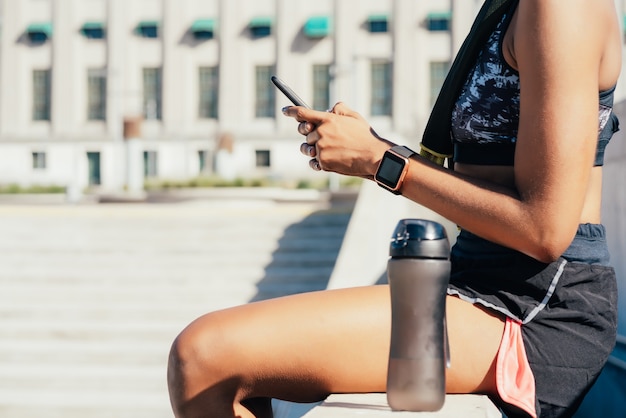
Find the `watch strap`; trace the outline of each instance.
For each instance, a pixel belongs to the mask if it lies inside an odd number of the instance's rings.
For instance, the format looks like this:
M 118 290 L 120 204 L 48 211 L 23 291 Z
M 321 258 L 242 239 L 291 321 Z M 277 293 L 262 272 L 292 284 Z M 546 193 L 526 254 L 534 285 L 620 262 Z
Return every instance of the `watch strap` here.
M 405 146 L 399 145 L 397 145 L 392 147 L 391 146 L 390 150 L 402 156 L 402 157 L 409 158 L 414 155 L 416 154 L 416 152 Z

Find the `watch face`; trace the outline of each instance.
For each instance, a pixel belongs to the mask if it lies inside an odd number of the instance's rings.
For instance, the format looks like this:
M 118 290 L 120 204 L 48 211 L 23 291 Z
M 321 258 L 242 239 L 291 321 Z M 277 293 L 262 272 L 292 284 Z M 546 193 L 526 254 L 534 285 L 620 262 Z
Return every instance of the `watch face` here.
M 390 152 L 387 152 L 384 156 L 381 162 L 376 175 L 376 180 L 391 189 L 395 189 L 400 181 L 406 163 L 406 159 L 400 156 Z

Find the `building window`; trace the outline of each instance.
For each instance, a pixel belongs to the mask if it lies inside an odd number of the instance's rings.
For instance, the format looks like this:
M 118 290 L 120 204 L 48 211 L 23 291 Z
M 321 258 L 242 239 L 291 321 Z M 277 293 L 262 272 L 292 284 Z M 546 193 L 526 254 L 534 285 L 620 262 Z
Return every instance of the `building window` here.
M 324 65 L 313 65 L 313 108 L 321 110 L 330 108 L 330 65 L 322 64 Z
M 143 151 L 144 171 L 144 178 L 152 178 L 156 177 L 158 172 L 157 161 L 157 151 Z
M 392 112 L 392 70 L 391 63 L 387 61 L 374 61 L 371 65 L 371 116 L 390 116 Z
M 50 121 L 51 78 L 51 70 L 33 70 L 33 120 L 38 121 Z
M 257 66 L 255 70 L 256 72 L 256 87 L 255 110 L 255 116 L 258 118 L 273 118 L 275 115 L 275 90 L 270 82 L 270 78 L 274 71 L 272 66 Z
M 162 73 L 161 68 L 143 68 L 143 96 L 144 118 L 148 120 L 159 120 L 162 118 L 161 87 Z
M 45 170 L 46 168 L 46 153 L 44 152 L 32 152 L 32 165 L 33 169 L 38 170 Z
M 106 116 L 106 79 L 105 70 L 101 69 L 89 69 L 88 72 L 88 112 L 87 110 L 88 120 L 105 120 Z
M 449 61 L 445 61 L 441 62 L 430 62 L 430 102 L 431 106 L 433 106 L 438 96 L 445 79 L 448 73 L 450 66 Z
M 218 115 L 218 67 L 199 67 L 199 117 L 203 119 L 217 119 Z
M 427 15 L 426 24 L 428 31 L 450 31 L 451 12 L 432 12 Z
M 268 150 L 257 150 L 255 151 L 256 157 L 256 167 L 270 167 L 270 151 Z
M 100 152 L 87 152 L 88 166 L 88 176 L 89 174 L 88 183 L 91 186 L 96 186 L 101 184 L 100 161 Z

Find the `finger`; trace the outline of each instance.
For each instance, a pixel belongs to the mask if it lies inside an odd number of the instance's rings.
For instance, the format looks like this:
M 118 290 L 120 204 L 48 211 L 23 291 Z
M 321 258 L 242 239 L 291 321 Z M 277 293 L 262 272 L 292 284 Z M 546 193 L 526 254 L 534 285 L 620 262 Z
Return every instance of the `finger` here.
M 298 126 L 298 132 L 302 135 L 306 136 L 307 135 L 315 129 L 315 126 L 309 122 L 304 121 L 306 122 L 300 122 Z
M 303 155 L 310 157 L 316 157 L 316 150 L 315 146 L 310 145 L 306 143 L 302 143 L 300 147 L 300 150 Z
M 320 138 L 319 133 L 317 130 L 313 130 L 313 131 L 309 133 L 306 137 L 306 143 L 310 145 L 314 146 Z
M 309 161 L 309 164 L 312 169 L 316 171 L 321 171 L 322 169 L 320 164 L 318 160 L 314 158 Z
M 337 102 L 330 111 L 335 114 L 342 115 L 348 115 L 352 113 L 354 111 L 342 102 Z
M 282 113 L 286 116 L 295 118 L 298 122 L 302 122 L 307 121 L 316 126 L 327 120 L 331 117 L 331 113 L 327 112 L 318 111 L 311 109 L 299 106 L 289 106 L 282 108 Z

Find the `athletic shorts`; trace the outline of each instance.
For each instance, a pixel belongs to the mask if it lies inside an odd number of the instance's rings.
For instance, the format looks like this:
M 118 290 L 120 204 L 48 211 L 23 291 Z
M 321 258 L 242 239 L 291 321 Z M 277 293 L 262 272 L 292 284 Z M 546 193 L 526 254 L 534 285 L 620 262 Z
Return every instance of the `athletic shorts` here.
M 617 285 L 614 270 L 609 264 L 609 254 L 603 225 L 581 224 L 569 249 L 556 262 L 546 264 L 513 250 L 485 240 L 466 231 L 461 232 L 451 252 L 452 270 L 448 294 L 457 296 L 466 301 L 479 304 L 502 314 L 507 318 L 505 330 L 497 361 L 497 385 L 499 397 L 495 400 L 508 417 L 567 417 L 572 416 L 599 375 L 615 344 L 617 321 Z

